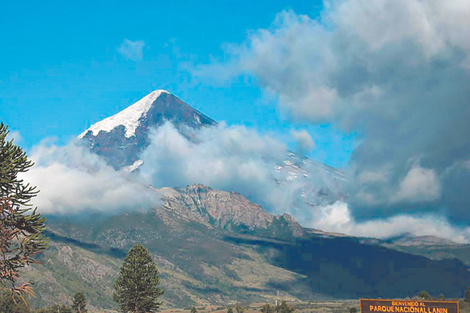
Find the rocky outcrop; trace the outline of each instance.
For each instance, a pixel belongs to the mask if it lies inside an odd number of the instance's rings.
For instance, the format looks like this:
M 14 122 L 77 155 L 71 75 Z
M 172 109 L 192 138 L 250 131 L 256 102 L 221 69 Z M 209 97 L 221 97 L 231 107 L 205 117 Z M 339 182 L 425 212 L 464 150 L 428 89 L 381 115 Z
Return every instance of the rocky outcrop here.
M 287 233 L 296 237 L 304 235 L 303 229 L 294 218 L 287 214 L 280 216 L 275 216 L 266 211 L 259 205 L 252 202 L 237 192 L 229 192 L 218 190 L 199 184 L 193 184 L 185 187 L 173 188 L 163 188 L 158 190 L 162 197 L 163 204 L 163 208 L 181 216 L 185 216 L 189 218 L 212 227 L 238 232 L 246 232 L 255 233 L 259 235 L 272 235 L 276 232 L 281 233 L 279 228 L 283 228 L 283 233 Z

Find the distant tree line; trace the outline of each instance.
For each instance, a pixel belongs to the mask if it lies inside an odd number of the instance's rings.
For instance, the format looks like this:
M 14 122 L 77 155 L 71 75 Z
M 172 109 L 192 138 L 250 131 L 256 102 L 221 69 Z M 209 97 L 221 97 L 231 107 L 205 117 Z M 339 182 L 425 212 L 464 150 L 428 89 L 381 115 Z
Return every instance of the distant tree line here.
M 286 301 L 282 301 L 280 304 L 274 305 L 267 304 L 263 305 L 261 309 L 260 310 L 261 313 L 292 313 L 296 310 L 293 307 L 288 304 L 287 303 Z

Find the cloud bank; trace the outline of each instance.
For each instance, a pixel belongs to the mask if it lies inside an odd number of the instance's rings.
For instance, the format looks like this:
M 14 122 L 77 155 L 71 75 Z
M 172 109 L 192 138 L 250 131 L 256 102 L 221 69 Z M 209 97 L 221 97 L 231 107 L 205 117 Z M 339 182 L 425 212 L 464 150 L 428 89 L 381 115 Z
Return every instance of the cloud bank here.
M 144 181 L 157 187 L 172 186 L 183 186 L 195 183 L 201 183 L 216 189 L 239 192 L 274 214 L 290 213 L 304 226 L 328 231 L 345 233 L 350 235 L 383 238 L 409 233 L 419 236 L 433 235 L 459 242 L 469 242 L 470 227 L 457 227 L 449 222 L 446 217 L 431 211 L 418 216 L 404 212 L 393 216 L 359 220 L 354 216 L 354 212 L 346 202 L 339 200 L 342 196 L 335 191 L 337 183 L 330 174 L 312 164 L 307 163 L 303 165 L 310 177 L 292 177 L 291 168 L 286 168 L 287 173 L 274 171 L 281 165 L 285 167 L 288 151 L 283 143 L 267 136 L 261 136 L 256 131 L 240 126 L 227 127 L 223 123 L 217 127 L 205 128 L 199 130 L 189 129 L 182 132 L 169 123 L 151 131 L 151 144 L 142 154 L 143 165 L 140 169 Z M 399 186 L 391 201 L 431 201 L 437 197 L 440 192 L 436 174 L 432 171 L 421 167 L 416 161 Z M 382 176 L 372 173 L 364 173 L 361 179 L 365 183 L 375 183 L 385 180 Z M 318 192 L 327 189 L 331 194 L 331 198 L 321 199 Z M 293 133 L 294 138 L 299 134 Z
M 55 146 L 51 141 L 45 141 L 40 145 L 34 148 L 30 157 L 35 163 L 31 169 L 22 175 L 22 179 L 41 190 L 33 202 L 42 213 L 49 214 L 69 215 L 94 212 L 111 213 L 132 210 L 145 210 L 157 206 L 160 202 L 159 196 L 145 185 L 130 179 L 123 173 L 116 171 L 105 163 L 101 158 L 89 152 L 84 148 L 71 143 L 63 147 Z
M 256 202 L 265 205 L 269 210 L 281 212 L 287 208 L 292 200 L 287 193 L 276 193 L 272 191 L 278 189 L 273 177 L 273 169 L 285 156 L 287 152 L 286 147 L 281 143 L 267 136 L 261 136 L 256 131 L 250 130 L 242 126 L 227 127 L 222 124 L 217 127 L 203 128 L 199 130 L 188 129 L 185 136 L 170 123 L 166 123 L 160 127 L 151 131 L 150 138 L 151 144 L 142 154 L 143 166 L 139 169 L 145 181 L 157 187 L 172 186 L 185 186 L 190 184 L 199 183 L 218 189 L 229 191 L 236 191 Z M 187 138 L 190 131 L 192 140 Z
M 335 232 L 341 232 L 353 235 L 384 238 L 408 232 L 418 235 L 434 235 L 465 243 L 470 236 L 470 228 L 457 229 L 441 216 L 429 214 L 419 217 L 404 214 L 379 220 L 357 221 L 347 203 L 337 200 L 342 197 L 334 191 L 337 183 L 330 174 L 318 168 L 314 162 L 303 165 L 311 177 L 292 177 L 291 168 L 286 168 L 286 172 L 278 172 L 279 165 L 286 166 L 286 157 L 288 151 L 283 143 L 241 126 L 228 127 L 223 124 L 210 128 L 178 130 L 169 122 L 158 128 L 151 130 L 149 147 L 142 152 L 143 164 L 140 169 L 141 176 L 130 175 L 125 171 L 116 171 L 105 163 L 100 157 L 73 143 L 63 147 L 58 147 L 47 141 L 34 148 L 31 157 L 37 164 L 24 175 L 25 181 L 37 186 L 41 191 L 34 201 L 42 213 L 65 215 L 98 212 L 110 214 L 133 210 L 145 210 L 160 206 L 160 200 L 157 194 L 146 186 L 183 186 L 195 183 L 202 183 L 216 189 L 239 192 L 274 214 L 290 213 L 304 226 Z M 433 197 L 436 191 L 422 187 L 422 180 L 427 181 L 432 173 L 415 164 L 404 182 L 404 186 L 412 186 L 419 191 L 423 188 L 425 196 Z M 332 192 L 331 198 L 324 199 L 320 197 L 304 198 L 306 194 L 317 194 L 326 188 Z M 361 177 L 366 182 L 381 181 L 382 177 L 370 173 Z M 408 188 L 402 188 L 407 191 L 398 194 L 402 197 L 408 197 Z M 427 227 L 415 227 L 426 222 Z
M 354 151 L 349 166 L 348 210 L 356 221 L 368 225 L 378 218 L 376 226 L 380 227 L 381 220 L 402 222 L 413 227 L 402 219 L 426 222 L 432 220 L 431 216 L 447 221 L 452 225 L 467 225 L 470 221 L 470 197 L 467 189 L 470 184 L 470 172 L 467 165 L 470 158 L 470 43 L 470 5 L 469 1 L 421 0 L 346 0 L 342 1 L 326 1 L 321 16 L 315 19 L 289 11 L 279 13 L 271 27 L 253 32 L 242 45 L 230 46 L 231 57 L 228 62 L 201 66 L 195 75 L 221 73 L 222 78 L 244 74 L 255 76 L 264 90 L 278 96 L 280 108 L 295 121 L 314 123 L 328 122 L 343 130 L 357 132 L 362 142 Z

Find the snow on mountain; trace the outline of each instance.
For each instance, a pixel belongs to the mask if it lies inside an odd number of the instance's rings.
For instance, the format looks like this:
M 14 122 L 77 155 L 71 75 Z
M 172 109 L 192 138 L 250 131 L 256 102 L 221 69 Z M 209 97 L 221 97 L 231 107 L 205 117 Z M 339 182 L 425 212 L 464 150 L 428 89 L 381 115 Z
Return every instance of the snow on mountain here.
M 82 139 L 87 133 L 91 131 L 92 135 L 96 136 L 100 131 L 109 132 L 121 125 L 125 127 L 125 137 L 129 138 L 135 136 L 135 132 L 141 118 L 146 115 L 149 110 L 156 99 L 164 93 L 169 94 L 166 90 L 156 90 L 154 91 L 135 103 L 122 111 L 114 115 L 94 124 L 77 138 Z
M 302 158 L 294 153 L 289 152 L 283 161 L 274 168 L 273 177 L 280 189 L 289 189 L 299 195 L 294 204 L 296 208 L 302 208 L 307 211 L 312 208 L 329 205 L 339 200 L 344 200 L 348 197 L 344 192 L 344 187 L 346 180 L 344 174 L 340 171 L 322 163 L 306 158 Z
M 181 130 L 188 127 L 197 129 L 206 126 L 213 126 L 218 124 L 215 121 L 193 108 L 177 97 L 167 91 L 161 90 L 156 90 L 130 106 L 124 110 L 114 115 L 94 124 L 78 137 L 78 142 L 86 146 L 94 153 L 104 158 L 106 162 L 116 169 L 121 169 L 126 168 L 131 171 L 135 170 L 140 164 L 136 163 L 139 159 L 139 154 L 150 144 L 149 137 L 149 129 L 161 126 L 167 121 L 171 122 L 177 129 Z

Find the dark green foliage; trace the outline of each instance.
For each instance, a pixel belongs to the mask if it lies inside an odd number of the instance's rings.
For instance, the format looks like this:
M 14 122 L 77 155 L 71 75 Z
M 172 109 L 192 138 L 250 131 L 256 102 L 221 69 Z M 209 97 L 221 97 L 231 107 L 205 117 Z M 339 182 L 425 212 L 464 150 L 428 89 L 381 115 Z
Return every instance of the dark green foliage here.
M 39 193 L 35 187 L 25 184 L 17 175 L 26 172 L 33 164 L 27 157 L 25 152 L 19 147 L 13 144 L 13 140 L 7 141 L 8 129 L 2 122 L 0 128 L 0 248 L 0 252 L 3 257 L 0 260 L 0 286 L 11 288 L 21 297 L 25 294 L 33 294 L 30 284 L 26 283 L 20 286 L 16 286 L 20 269 L 29 264 L 38 263 L 33 257 L 37 253 L 47 249 L 47 243 L 43 235 L 45 228 L 45 218 L 31 208 L 30 200 Z
M 86 308 L 86 299 L 85 295 L 81 292 L 78 292 L 74 295 L 73 300 L 72 308 L 75 313 L 86 313 L 88 312 Z
M 34 313 L 74 313 L 71 307 L 64 305 L 56 305 L 52 306 L 49 306 L 51 307 L 37 309 Z
M 274 306 L 269 305 L 271 304 L 266 304 L 262 306 L 260 310 L 263 313 L 274 313 L 276 311 L 276 307 Z
M 233 309 L 232 308 L 228 308 L 227 313 L 233 313 Z
M 445 300 L 445 298 L 444 294 L 440 293 L 442 294 L 438 294 L 440 295 L 437 297 L 437 300 Z
M 25 302 L 17 295 L 16 294 L 13 298 L 14 293 L 10 290 L 1 290 L 0 293 L 0 312 L 3 313 L 30 313 L 29 308 Z
M 289 305 L 288 305 L 286 301 L 282 301 L 281 304 L 277 305 L 276 308 L 276 312 L 279 313 L 291 313 L 295 311 L 295 309 Z
M 357 313 L 357 308 L 353 307 L 349 308 L 349 313 Z
M 467 289 L 465 293 L 465 297 L 464 301 L 468 303 L 470 303 L 470 287 L 468 288 Z
M 120 311 L 125 313 L 130 312 L 155 312 L 161 304 L 157 299 L 164 293 L 158 286 L 160 281 L 156 265 L 153 261 L 150 253 L 144 246 L 137 244 L 130 250 L 125 258 L 120 271 L 119 276 L 114 285 L 115 292 L 112 298 L 120 305 Z
M 191 313 L 197 313 L 198 311 L 196 307 L 194 305 L 191 309 Z
M 432 299 L 431 294 L 430 296 L 429 292 L 422 290 L 424 291 L 420 291 L 417 295 L 417 297 L 421 299 L 428 300 Z
M 288 305 L 286 301 L 282 301 L 281 303 L 276 305 L 277 306 L 272 306 L 269 304 L 264 304 L 260 310 L 262 313 L 290 313 L 294 312 L 295 309 L 289 305 Z

